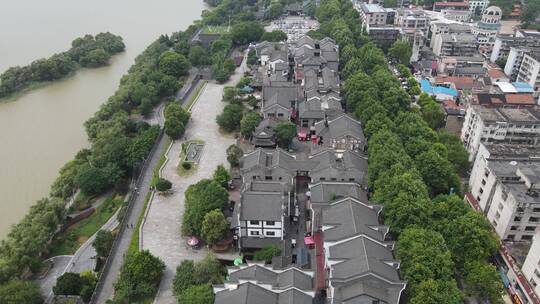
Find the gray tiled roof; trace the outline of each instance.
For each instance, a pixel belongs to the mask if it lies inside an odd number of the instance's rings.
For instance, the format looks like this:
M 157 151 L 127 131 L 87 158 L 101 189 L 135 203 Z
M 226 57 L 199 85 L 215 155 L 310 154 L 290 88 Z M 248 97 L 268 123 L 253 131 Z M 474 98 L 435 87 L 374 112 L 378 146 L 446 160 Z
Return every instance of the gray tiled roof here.
M 294 156 L 291 155 L 280 149 L 275 149 L 270 151 L 266 151 L 260 148 L 252 152 L 244 155 L 240 160 L 240 170 L 244 172 L 248 171 L 256 167 L 267 168 L 272 168 L 279 167 L 289 171 L 294 167 L 291 165 L 295 160 Z
M 349 151 L 345 151 L 340 154 L 330 150 L 326 150 L 317 154 L 310 156 L 310 160 L 317 162 L 319 164 L 310 172 L 320 174 L 328 179 L 333 178 L 340 180 L 345 172 L 351 173 L 355 177 L 355 181 L 362 183 L 366 181 L 368 165 L 366 158 L 357 153 Z M 337 154 L 341 155 L 339 158 Z
M 241 201 L 240 220 L 257 220 L 278 221 L 282 221 L 282 217 L 284 214 L 284 209 L 286 206 L 287 199 L 282 192 L 258 192 L 248 191 L 241 194 Z
M 339 138 L 345 136 L 350 136 L 359 140 L 365 144 L 366 141 L 361 123 L 353 118 L 346 114 L 344 114 L 332 120 L 328 121 L 328 125 L 327 127 L 324 121 L 322 121 L 315 124 L 316 134 L 320 136 L 323 136 L 324 140 L 328 142 L 331 139 Z
M 332 182 L 321 182 L 314 184 L 310 185 L 311 199 L 310 199 L 312 203 L 328 203 L 335 200 L 347 197 L 355 198 L 361 201 L 367 201 L 367 191 L 362 188 L 363 187 L 356 183 Z
M 242 280 L 251 281 L 260 284 L 267 284 L 272 285 L 273 288 L 278 289 L 285 289 L 293 287 L 303 290 L 313 290 L 313 276 L 296 268 L 292 267 L 282 270 L 274 270 L 267 266 L 254 264 L 247 266 L 243 266 L 239 269 L 235 269 L 233 268 L 229 269 L 229 280 L 232 282 L 238 282 Z
M 246 282 L 238 285 L 237 288 L 226 289 L 216 292 L 214 304 L 313 304 L 313 297 L 305 293 L 291 288 L 291 289 L 284 291 L 277 291 L 275 292 L 250 282 Z
M 330 204 L 322 210 L 321 223 L 324 227 L 331 227 L 324 229 L 324 238 L 325 242 L 333 242 L 345 239 L 357 235 L 366 235 L 372 238 L 380 241 L 384 241 L 388 228 L 379 224 L 379 214 L 382 208 L 381 206 L 368 204 L 352 198 L 344 198 Z
M 328 251 L 328 259 L 338 262 L 332 265 L 329 279 L 335 288 L 335 303 L 359 303 L 354 300 L 365 295 L 386 303 L 398 304 L 402 290 L 405 288 L 405 283 L 400 280 L 398 272 L 399 263 L 395 261 L 391 250 L 392 244 L 378 242 L 364 236 L 359 236 L 331 246 Z
M 291 101 L 294 101 L 298 99 L 298 89 L 294 86 L 277 87 L 271 86 L 263 86 L 263 110 L 273 105 L 277 104 L 287 109 L 291 107 Z

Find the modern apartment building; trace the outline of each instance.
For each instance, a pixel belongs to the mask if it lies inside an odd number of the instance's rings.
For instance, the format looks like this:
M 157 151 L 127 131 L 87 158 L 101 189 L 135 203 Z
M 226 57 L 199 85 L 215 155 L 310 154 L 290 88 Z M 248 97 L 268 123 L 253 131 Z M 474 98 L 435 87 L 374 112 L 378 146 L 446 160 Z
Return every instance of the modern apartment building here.
M 530 248 L 522 268 L 523 275 L 527 279 L 534 289 L 534 291 L 537 295 L 540 294 L 540 231 L 536 231 L 535 235 L 534 233 L 532 244 Z
M 481 143 L 503 143 L 526 144 L 537 144 L 540 137 L 540 113 L 535 110 L 523 108 L 490 108 L 479 105 L 471 105 L 467 110 L 461 136 L 461 138 L 470 154 L 470 160 L 474 159 Z
M 527 83 L 533 87 L 535 99 L 540 96 L 540 51 L 538 52 L 533 52 L 524 54 L 522 62 L 521 62 L 516 81 Z
M 438 56 L 474 56 L 477 52 L 478 43 L 477 39 L 475 35 L 465 33 L 457 34 L 451 33 L 453 34 L 439 34 L 434 37 L 433 52 Z

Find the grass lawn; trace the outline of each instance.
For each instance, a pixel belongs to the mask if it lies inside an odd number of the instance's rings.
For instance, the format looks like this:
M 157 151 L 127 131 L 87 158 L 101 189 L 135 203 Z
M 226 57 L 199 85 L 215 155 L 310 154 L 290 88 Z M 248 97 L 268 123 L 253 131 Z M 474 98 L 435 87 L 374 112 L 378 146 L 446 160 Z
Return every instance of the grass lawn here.
M 171 137 L 166 136 L 166 141 L 165 146 L 167 147 L 162 154 L 157 164 L 154 168 L 153 170 L 153 174 L 151 182 L 152 187 L 153 185 L 154 187 L 159 177 L 159 171 L 163 164 L 165 163 L 166 159 L 166 154 L 167 150 L 170 145 L 172 141 L 170 138 Z
M 206 85 L 208 81 L 207 80 L 203 80 L 198 86 L 195 91 L 195 92 L 187 103 L 184 108 L 189 111 L 193 104 L 199 97 L 202 91 L 202 90 Z
M 227 26 L 207 26 L 203 29 L 202 34 L 225 34 L 229 32 L 229 27 Z
M 130 253 L 134 253 L 138 251 L 139 251 L 139 234 L 140 226 L 141 226 L 144 215 L 148 206 L 151 195 L 151 192 L 148 192 L 146 196 L 143 208 L 141 213 L 138 218 L 138 220 L 136 225 L 132 231 L 131 241 L 128 250 L 128 254 Z
M 71 255 L 91 236 L 95 233 L 113 216 L 116 211 L 123 203 L 122 197 L 115 197 L 115 195 L 111 195 L 101 204 L 91 216 L 70 227 L 70 228 L 63 233 L 59 235 L 52 241 L 51 248 L 51 256 L 62 255 Z

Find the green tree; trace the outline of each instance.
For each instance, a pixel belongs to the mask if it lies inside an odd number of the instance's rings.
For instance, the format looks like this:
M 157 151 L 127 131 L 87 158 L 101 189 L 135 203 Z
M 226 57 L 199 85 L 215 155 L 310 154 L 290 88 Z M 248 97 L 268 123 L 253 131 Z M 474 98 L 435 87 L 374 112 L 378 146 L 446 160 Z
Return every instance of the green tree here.
M 252 65 L 256 64 L 258 60 L 255 49 L 250 49 L 248 53 L 247 62 L 247 64 L 251 66 Z
M 446 115 L 442 108 L 438 103 L 434 102 L 429 102 L 422 107 L 422 118 L 426 121 L 430 128 L 437 130 L 441 128 L 445 125 L 445 119 Z
M 143 250 L 128 254 L 125 259 L 120 271 L 120 275 L 118 281 L 114 284 L 115 294 L 115 299 L 121 301 L 129 302 L 139 298 L 154 296 L 160 283 L 165 267 L 164 263 L 158 258 L 154 256 L 147 250 Z
M 235 45 L 245 45 L 251 42 L 259 41 L 264 32 L 264 29 L 260 23 L 253 21 L 247 22 L 241 22 L 236 24 L 232 27 L 230 32 L 232 40 Z
M 224 107 L 223 112 L 216 117 L 216 121 L 221 128 L 225 131 L 230 133 L 239 129 L 240 125 L 243 115 L 243 109 L 242 105 L 236 104 L 230 104 Z
M 195 271 L 195 263 L 191 260 L 183 260 L 179 266 L 177 266 L 175 276 L 173 280 L 173 293 L 178 300 L 183 291 L 192 285 L 194 285 L 197 283 Z
M 114 237 L 112 233 L 112 232 L 105 230 L 99 230 L 96 235 L 96 237 L 92 244 L 92 245 L 96 251 L 97 255 L 100 257 L 107 257 L 109 254 L 112 247 L 114 241 Z
M 191 66 L 189 61 L 182 55 L 172 51 L 166 51 L 160 55 L 159 60 L 159 67 L 162 72 L 168 75 L 178 77 L 182 76 L 187 74 Z
M 281 147 L 286 148 L 288 147 L 297 133 L 297 125 L 291 122 L 280 122 L 274 127 L 274 131 L 276 135 L 278 141 Z
M 253 259 L 256 261 L 263 261 L 266 263 L 270 263 L 272 262 L 272 258 L 280 255 L 281 251 L 278 246 L 273 245 L 275 246 L 268 246 L 261 249 L 255 252 Z
M 223 97 L 223 101 L 230 102 L 234 102 L 240 93 L 239 89 L 235 87 L 230 86 L 226 86 L 224 89 Z
M 185 210 L 183 218 L 182 229 L 183 235 L 200 235 L 201 233 L 202 223 L 206 214 L 215 209 L 221 209 L 228 203 L 228 191 L 215 181 L 205 179 L 188 187 L 185 193 Z
M 394 42 L 388 51 L 389 56 L 395 59 L 400 63 L 406 65 L 410 64 L 410 60 L 412 53 L 412 49 L 408 41 L 401 41 L 397 40 L 399 41 Z
M 260 115 L 258 113 L 250 112 L 243 116 L 242 121 L 241 119 L 240 126 L 241 134 L 246 138 L 251 138 L 254 131 L 261 121 L 262 119 Z
M 420 283 L 415 289 L 415 296 L 410 299 L 410 304 L 459 304 L 464 303 L 460 292 L 456 285 L 455 280 L 440 280 L 428 279 Z
M 82 296 L 83 301 L 88 302 L 91 298 L 94 290 L 97 283 L 97 277 L 93 272 L 89 270 L 90 271 L 85 271 L 80 273 L 80 277 L 83 284 L 80 293 L 81 298 Z
M 54 287 L 53 286 L 53 291 L 55 295 L 80 295 L 81 290 L 83 286 L 83 281 L 78 273 L 66 272 L 58 278 Z
M 482 300 L 486 300 L 494 304 L 499 303 L 503 303 L 502 297 L 504 290 L 497 268 L 493 265 L 478 261 L 465 264 L 465 274 L 464 278 L 465 284 L 465 289 L 468 294 Z
M 274 30 L 270 32 L 264 32 L 260 39 L 262 41 L 276 42 L 285 41 L 287 40 L 287 34 L 284 32 L 280 30 Z
M 87 67 L 96 67 L 104 65 L 106 65 L 111 56 L 103 49 L 96 49 L 89 52 L 85 55 L 81 57 L 79 62 L 80 62 L 82 66 Z
M 468 212 L 450 222 L 448 229 L 442 232 L 449 247 L 453 254 L 454 260 L 458 267 L 463 267 L 467 262 L 478 261 L 484 261 L 489 257 L 496 253 L 498 248 L 498 241 L 492 236 L 491 227 L 483 215 L 482 215 L 469 208 Z
M 227 272 L 226 269 L 220 262 L 213 253 L 209 252 L 204 259 L 195 265 L 195 276 L 197 281 L 196 284 L 209 284 L 214 285 L 223 283 L 225 276 Z
M 239 163 L 239 159 L 243 156 L 243 152 L 240 147 L 237 147 L 239 146 L 232 144 L 234 145 L 229 146 L 226 151 L 227 156 L 227 160 L 231 166 L 232 167 L 234 167 L 238 165 Z
M 111 187 L 111 182 L 108 178 L 107 174 L 103 169 L 91 166 L 88 164 L 80 167 L 77 175 L 75 179 L 75 182 L 79 187 L 84 194 L 90 196 L 104 192 L 110 185 Z
M 448 160 L 447 155 L 443 155 L 438 151 L 432 148 L 431 150 L 422 153 L 415 158 L 416 165 L 432 196 L 435 196 L 439 194 L 448 194 L 453 188 L 453 191 L 459 193 L 460 189 L 460 179 L 454 171 L 452 166 Z
M 226 168 L 222 165 L 220 163 L 216 169 L 213 174 L 213 175 L 212 179 L 220 185 L 225 188 L 227 188 L 230 177 L 229 173 Z
M 170 190 L 172 188 L 172 184 L 169 180 L 162 178 L 158 178 L 156 182 L 156 190 L 162 192 Z
M 12 303 L 16 304 L 20 303 L 29 304 L 42 304 L 44 301 L 41 295 L 40 289 L 37 285 L 33 283 L 28 281 L 16 280 L 12 280 L 2 284 L 0 284 L 0 303 Z
M 396 8 L 397 6 L 397 0 L 384 0 L 383 3 L 383 7 L 388 8 Z
M 449 251 L 442 236 L 436 232 L 424 229 L 414 228 L 406 229 L 402 232 L 396 245 L 396 256 L 401 262 L 401 273 L 403 277 L 408 283 L 411 288 L 411 293 L 414 297 L 417 291 L 416 287 L 422 282 L 430 279 L 448 281 L 452 279 L 454 265 Z
M 278 1 L 272 1 L 272 2 L 268 8 L 266 17 L 269 19 L 275 19 L 281 15 L 282 15 L 283 11 L 283 5 Z
M 207 51 L 202 47 L 198 45 L 193 45 L 190 49 L 188 57 L 190 62 L 193 66 L 200 66 L 207 65 L 211 63 L 210 58 Z
M 459 137 L 453 134 L 447 132 L 441 129 L 438 134 L 439 141 L 444 144 L 447 150 L 448 158 L 449 162 L 453 165 L 455 171 L 461 175 L 465 175 L 470 168 L 470 164 L 468 160 L 469 155 L 467 151 L 464 147 Z
M 212 211 L 211 211 L 205 215 L 203 220 L 201 232 L 201 236 L 207 243 L 212 244 L 220 240 L 225 236 L 228 229 L 228 223 L 222 211 L 217 209 Z
M 423 228 L 427 226 L 430 220 L 430 203 L 427 199 L 422 200 L 418 200 L 411 195 L 401 191 L 393 200 L 385 204 L 384 212 L 386 220 L 385 222 L 394 234 L 398 235 L 405 229 L 413 227 Z
M 194 285 L 189 287 L 180 294 L 179 298 L 179 302 L 185 304 L 214 304 L 214 294 L 211 286 L 207 285 Z
M 166 119 L 164 126 L 165 134 L 171 138 L 171 139 L 176 140 L 182 138 L 185 132 L 185 127 L 183 123 L 177 119 L 168 119 L 167 121 Z

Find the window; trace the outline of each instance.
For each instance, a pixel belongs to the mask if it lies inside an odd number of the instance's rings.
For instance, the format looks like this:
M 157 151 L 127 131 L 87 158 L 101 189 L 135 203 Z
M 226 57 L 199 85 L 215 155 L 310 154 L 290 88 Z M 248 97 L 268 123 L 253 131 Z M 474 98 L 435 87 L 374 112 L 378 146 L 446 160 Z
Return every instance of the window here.
M 508 235 L 507 239 L 510 240 L 514 240 L 515 236 L 516 235 L 511 234 L 509 235 Z
M 511 226 L 510 230 L 514 231 L 517 230 L 518 230 L 518 226 Z
M 281 118 L 282 117 L 285 115 L 282 113 L 278 113 L 278 115 L 277 116 Z
M 477 196 L 476 199 L 479 203 L 481 199 L 480 200 L 480 196 Z
M 535 223 L 540 221 L 540 218 L 538 217 L 530 217 L 529 220 L 529 222 L 533 222 Z
M 484 175 L 486 177 L 488 177 L 490 173 L 486 168 Z
M 274 226 L 275 225 L 275 221 L 266 221 L 266 225 L 269 226 Z
M 500 203 L 498 205 L 498 209 L 501 210 L 505 207 Z
M 483 184 L 481 185 L 486 185 L 486 183 L 485 179 L 482 179 L 481 183 Z
M 270 181 L 272 180 L 272 176 L 265 176 L 265 180 Z
M 250 231 L 250 235 L 255 236 L 261 235 L 260 234 L 260 232 L 258 231 Z
M 516 216 L 515 218 L 514 216 L 514 221 L 516 222 L 520 222 L 522 218 L 520 216 Z
M 533 208 L 533 212 L 540 212 L 540 208 Z
M 331 178 L 331 181 L 336 181 L 338 179 L 334 178 Z
M 268 236 L 275 236 L 275 232 L 273 231 L 267 231 L 264 233 Z
M 251 220 L 249 221 L 251 225 L 259 225 L 259 221 L 257 220 Z
M 533 278 L 531 278 L 530 281 L 531 285 L 535 287 L 537 286 L 537 284 Z
M 356 180 L 353 178 L 349 178 L 349 182 L 353 182 Z
M 496 220 L 497 219 L 500 219 L 500 213 L 497 211 L 495 215 Z
M 322 178 L 321 176 L 320 181 L 325 181 L 326 180 L 323 176 Z
M 479 192 L 481 195 L 484 191 L 482 188 L 480 188 Z
M 492 222 L 492 224 L 495 228 L 498 224 L 494 219 Z
M 275 113 L 268 113 L 268 117 L 275 117 Z
M 525 229 L 525 231 L 534 231 L 536 227 L 534 226 L 527 226 Z
M 532 240 L 532 237 L 534 236 L 530 235 L 523 235 L 521 239 L 524 240 Z

